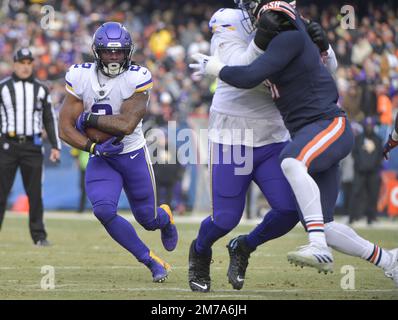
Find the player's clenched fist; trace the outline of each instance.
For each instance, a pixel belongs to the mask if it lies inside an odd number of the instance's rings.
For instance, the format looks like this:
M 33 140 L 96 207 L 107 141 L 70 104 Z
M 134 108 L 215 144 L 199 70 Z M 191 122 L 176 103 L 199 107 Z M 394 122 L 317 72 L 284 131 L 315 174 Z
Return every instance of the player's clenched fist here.
M 105 156 L 118 154 L 123 151 L 124 145 L 122 142 L 118 142 L 117 144 L 116 140 L 119 138 L 115 137 L 113 137 L 100 144 L 94 143 L 90 149 L 93 149 L 89 152 L 96 155 L 96 156 L 103 157 Z
M 321 52 L 326 52 L 329 48 L 329 42 L 327 36 L 325 32 L 320 24 L 314 21 L 309 21 L 308 25 L 307 26 L 307 31 L 310 36 L 312 40 L 319 48 Z
M 76 122 L 75 126 L 78 131 L 82 134 L 84 135 L 85 129 L 87 124 L 87 120 L 90 114 L 89 112 L 82 112 L 77 119 Z

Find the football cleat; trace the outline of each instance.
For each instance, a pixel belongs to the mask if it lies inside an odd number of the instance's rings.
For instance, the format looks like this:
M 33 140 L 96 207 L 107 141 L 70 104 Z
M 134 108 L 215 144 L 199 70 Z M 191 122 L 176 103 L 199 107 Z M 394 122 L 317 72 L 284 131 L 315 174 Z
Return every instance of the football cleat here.
M 389 252 L 392 256 L 393 260 L 390 266 L 390 267 L 385 269 L 385 274 L 386 276 L 394 281 L 396 286 L 398 287 L 398 248 L 394 249 L 389 251 Z
M 323 272 L 326 274 L 329 272 L 333 272 L 333 256 L 330 249 L 327 247 L 320 246 L 315 244 L 310 244 L 300 247 L 299 247 L 297 251 L 289 252 L 287 256 L 289 262 L 301 267 L 308 266 L 317 269 L 319 273 Z
M 178 235 L 177 228 L 176 228 L 173 215 L 169 206 L 164 204 L 164 205 L 159 206 L 168 214 L 170 221 L 170 223 L 166 225 L 162 230 L 161 228 L 161 237 L 162 243 L 164 247 L 167 251 L 172 251 L 176 248 L 178 241 Z
M 188 275 L 189 285 L 192 291 L 203 292 L 209 292 L 211 284 L 210 271 L 210 267 L 212 255 L 201 255 L 196 252 L 195 247 L 196 240 L 193 240 L 190 247 L 189 256 L 189 266 Z
M 247 270 L 248 262 L 252 250 L 247 247 L 244 240 L 246 236 L 242 235 L 231 240 L 226 247 L 227 247 L 229 253 L 230 259 L 228 270 L 227 274 L 229 282 L 232 285 L 233 289 L 239 290 L 242 289 L 244 283 L 246 268 Z
M 44 239 L 36 241 L 34 245 L 38 247 L 47 247 L 51 246 L 51 244 L 48 240 Z
M 151 251 L 150 252 L 150 260 L 147 266 L 151 271 L 152 272 L 153 282 L 155 282 L 159 283 L 163 282 L 167 279 L 168 275 L 168 271 L 172 269 L 171 268 L 170 265 L 157 256 Z

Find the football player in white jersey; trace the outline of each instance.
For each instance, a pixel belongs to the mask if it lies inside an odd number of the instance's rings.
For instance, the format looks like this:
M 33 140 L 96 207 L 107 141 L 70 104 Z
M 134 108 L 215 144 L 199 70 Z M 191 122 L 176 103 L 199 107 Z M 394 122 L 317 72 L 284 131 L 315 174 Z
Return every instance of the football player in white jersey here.
M 178 240 L 178 234 L 170 208 L 166 205 L 157 206 L 154 175 L 141 126 L 149 99 L 149 91 L 153 85 L 150 71 L 144 67 L 131 63 L 131 58 L 134 51 L 134 45 L 127 29 L 119 23 L 107 22 L 100 26 L 94 34 L 93 47 L 95 62 L 72 65 L 66 75 L 66 96 L 60 113 L 59 126 L 61 139 L 72 146 L 91 153 L 86 173 L 86 188 L 88 197 L 93 207 L 94 214 L 103 225 L 112 238 L 151 270 L 154 282 L 163 282 L 167 277 L 170 266 L 154 254 L 142 241 L 131 224 L 125 219 L 117 214 L 117 207 L 122 187 L 126 193 L 135 219 L 147 230 L 161 230 L 162 243 L 168 251 L 174 250 Z M 85 131 L 89 128 L 95 128 L 113 137 L 102 143 L 97 143 L 87 138 Z
M 244 209 L 247 190 L 252 180 L 258 185 L 271 207 L 271 211 L 266 215 L 264 219 L 250 234 L 232 239 L 227 247 L 230 255 L 230 264 L 228 270 L 228 279 L 234 288 L 239 290 L 243 287 L 245 274 L 250 254 L 258 245 L 287 233 L 297 224 L 299 218 L 293 194 L 280 166 L 279 154 L 289 141 L 289 134 L 275 105 L 270 91 L 265 84 L 250 90 L 238 89 L 218 80 L 210 111 L 209 130 L 210 166 L 213 214 L 202 222 L 197 239 L 192 242 L 190 250 L 189 283 L 193 291 L 209 291 L 211 283 L 210 276 L 211 247 L 214 242 L 225 235 L 239 223 Z M 211 53 L 219 57 L 222 62 L 229 65 L 245 65 L 253 61 L 263 53 L 254 43 L 254 28 L 250 13 L 251 8 L 261 1 L 236 1 L 237 9 L 220 9 L 210 18 L 209 27 L 213 34 L 211 41 Z M 244 174 L 237 174 L 236 169 L 242 165 L 230 160 L 245 152 L 248 161 L 252 161 L 252 170 Z M 326 42 L 329 65 L 333 72 L 337 64 L 333 51 Z M 311 32 L 313 39 L 318 41 L 321 30 L 319 25 L 313 26 Z M 218 159 L 217 164 L 212 160 Z
M 383 269 L 386 276 L 393 279 L 397 285 L 398 273 L 398 249 L 388 251 L 362 238 L 350 228 L 334 221 L 333 217 L 326 221 L 324 228 L 327 244 L 340 252 L 364 259 Z M 214 211 L 214 219 L 202 224 L 202 228 L 207 228 L 206 232 L 199 231 L 199 235 L 195 245 L 191 249 L 193 260 L 199 268 L 190 267 L 191 275 L 198 275 L 194 282 L 203 288 L 205 286 L 198 280 L 206 281 L 207 288 L 210 284 L 209 270 L 206 257 L 211 255 L 211 251 L 208 249 L 221 233 L 223 220 L 239 216 L 233 214 L 232 208 L 226 208 L 223 218 L 218 217 L 218 213 Z M 235 283 L 243 282 L 249 255 L 256 245 L 261 244 L 261 239 L 268 240 L 263 230 L 269 235 L 273 234 L 273 230 L 268 230 L 264 222 L 267 221 L 267 217 L 250 235 L 233 239 L 228 246 L 231 260 L 228 274 L 229 280 L 235 288 L 239 288 Z M 222 50 L 227 46 L 224 41 L 218 48 L 219 52 L 212 51 L 215 57 L 199 55 L 193 58 L 199 62 L 191 67 L 199 70 L 197 74 L 199 76 L 204 74 L 217 75 L 226 63 L 230 65 L 246 65 L 244 61 L 237 62 L 233 61 L 225 62 L 226 52 Z M 333 266 L 332 261 L 317 251 L 315 246 L 310 245 L 304 247 L 297 252 L 293 252 L 289 254 L 291 260 L 303 265 L 309 265 L 326 272 Z M 328 56 L 325 52 L 329 46 L 321 28 L 313 23 L 309 23 L 306 27 L 313 40 L 318 46 L 325 61 Z M 243 7 L 248 15 L 258 16 L 262 6 L 271 1 L 253 1 L 239 0 L 239 4 Z M 234 177 L 235 181 L 224 177 L 227 182 L 222 193 L 236 196 L 238 180 Z M 291 12 L 296 11 L 288 4 L 281 1 L 274 2 L 263 7 L 272 8 L 288 7 Z M 217 184 L 217 176 L 213 176 L 212 180 L 213 186 L 213 201 L 219 201 L 220 195 L 214 194 L 215 189 L 220 188 Z M 256 33 L 255 40 L 259 41 L 261 37 L 266 37 L 269 30 L 262 28 L 260 33 Z M 234 52 L 239 57 L 245 57 L 244 51 L 240 51 L 236 45 Z M 330 60 L 327 64 L 330 70 L 338 64 Z M 270 87 L 275 98 L 278 98 L 277 89 Z M 267 168 L 265 174 L 274 174 L 273 168 Z M 221 25 L 231 28 L 231 24 L 223 20 Z M 256 168 L 256 148 L 254 148 L 254 171 Z M 283 194 L 282 189 L 278 191 L 283 200 L 288 194 Z M 249 44 L 249 50 L 256 47 L 255 43 L 259 42 Z M 247 109 L 247 104 L 242 104 L 241 110 Z M 273 189 L 277 190 L 280 186 L 274 184 Z M 306 190 L 300 190 L 303 194 L 309 192 Z M 312 232 L 307 224 L 307 232 Z M 231 274 L 235 275 L 235 280 L 231 278 Z M 266 130 L 266 123 L 261 127 Z M 273 146 L 272 143 L 262 148 Z M 274 181 L 267 183 L 273 185 Z M 218 19 L 213 19 L 214 24 Z M 235 189 L 235 193 L 229 191 Z M 314 227 L 318 228 L 324 225 Z

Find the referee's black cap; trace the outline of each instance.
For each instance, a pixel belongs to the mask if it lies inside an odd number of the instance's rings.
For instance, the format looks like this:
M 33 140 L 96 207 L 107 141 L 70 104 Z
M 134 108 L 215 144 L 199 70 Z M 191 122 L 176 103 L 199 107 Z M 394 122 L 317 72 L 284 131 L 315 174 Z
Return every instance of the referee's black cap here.
M 24 59 L 28 59 L 32 61 L 34 60 L 33 54 L 32 53 L 29 48 L 21 48 L 17 50 L 14 55 L 14 62 L 18 62 L 24 60 Z

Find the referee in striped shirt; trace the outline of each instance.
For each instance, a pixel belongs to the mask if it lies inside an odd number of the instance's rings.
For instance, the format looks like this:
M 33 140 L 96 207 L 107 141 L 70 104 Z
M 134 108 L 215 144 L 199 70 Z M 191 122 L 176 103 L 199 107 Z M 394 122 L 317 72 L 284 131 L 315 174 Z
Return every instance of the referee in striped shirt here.
M 6 209 L 7 198 L 11 189 L 18 166 L 20 168 L 24 186 L 29 200 L 29 225 L 31 236 L 35 245 L 40 246 L 49 246 L 43 220 L 42 179 L 43 158 L 42 137 L 43 124 L 52 147 L 49 159 L 53 162 L 59 161 L 61 144 L 58 135 L 56 117 L 52 108 L 49 90 L 40 82 L 34 78 L 33 69 L 34 58 L 30 50 L 26 48 L 17 50 L 14 56 L 14 72 L 11 77 L 3 79 L 0 83 L 0 205 L 0 230 Z

